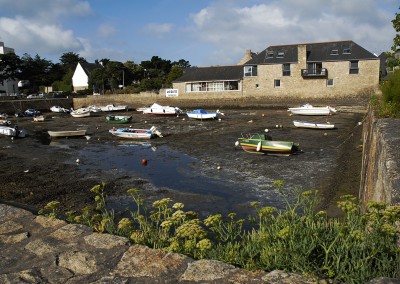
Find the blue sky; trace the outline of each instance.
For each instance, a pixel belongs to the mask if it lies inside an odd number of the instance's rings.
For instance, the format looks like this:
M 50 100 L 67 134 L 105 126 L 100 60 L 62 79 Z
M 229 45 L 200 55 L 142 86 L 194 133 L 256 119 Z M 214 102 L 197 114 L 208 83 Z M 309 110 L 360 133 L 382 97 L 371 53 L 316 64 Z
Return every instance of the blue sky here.
M 164 59 L 174 61 L 185 59 L 193 66 L 230 65 L 237 64 L 249 48 L 254 52 L 260 52 L 270 45 L 341 40 L 353 40 L 371 52 L 378 54 L 390 50 L 395 34 L 391 21 L 399 11 L 400 3 L 396 0 L 271 0 L 267 1 L 255 0 L 151 0 L 144 1 L 92 0 L 0 0 L 0 41 L 4 42 L 6 47 L 14 48 L 17 55 L 21 56 L 26 53 L 32 56 L 38 55 L 55 63 L 64 52 L 75 52 L 90 62 L 104 58 L 124 62 L 129 60 L 139 64 L 142 60 L 150 60 L 152 56 L 158 56 Z

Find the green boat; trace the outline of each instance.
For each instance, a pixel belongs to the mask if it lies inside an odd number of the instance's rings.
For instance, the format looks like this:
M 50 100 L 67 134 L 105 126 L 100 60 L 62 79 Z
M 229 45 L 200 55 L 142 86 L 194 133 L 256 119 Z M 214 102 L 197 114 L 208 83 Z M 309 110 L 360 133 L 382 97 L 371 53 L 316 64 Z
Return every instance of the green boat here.
M 132 116 L 121 116 L 110 115 L 106 116 L 107 121 L 114 124 L 125 124 L 131 122 Z
M 242 137 L 238 139 L 238 145 L 240 145 L 244 151 L 251 153 L 259 154 L 276 155 L 285 155 L 287 156 L 295 153 L 299 151 L 299 144 L 287 141 L 282 141 L 274 140 L 268 135 L 261 133 L 257 133 L 253 134 L 242 134 Z

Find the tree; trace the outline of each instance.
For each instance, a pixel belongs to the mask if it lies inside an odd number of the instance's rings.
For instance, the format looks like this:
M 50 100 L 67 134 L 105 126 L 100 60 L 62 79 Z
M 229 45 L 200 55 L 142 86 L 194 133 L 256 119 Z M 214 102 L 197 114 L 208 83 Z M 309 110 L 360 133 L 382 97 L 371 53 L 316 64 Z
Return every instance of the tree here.
M 17 80 L 19 77 L 20 73 L 20 69 L 21 60 L 18 56 L 13 53 L 8 53 L 4 54 L 0 54 L 0 82 L 2 82 L 6 80 Z
M 392 23 L 394 28 L 396 32 L 396 35 L 393 40 L 393 44 L 392 48 L 391 48 L 393 52 L 396 52 L 397 50 L 400 46 L 400 33 L 399 35 L 400 29 L 400 14 L 398 13 L 394 14 L 396 15 L 395 19 L 392 20 Z M 400 10 L 400 7 L 399 8 Z
M 76 66 L 77 66 L 78 62 L 87 62 L 84 58 L 79 56 L 80 55 L 73 52 L 67 52 L 69 53 L 64 53 L 59 59 L 62 67 L 64 68 L 65 72 L 66 73 L 71 70 L 75 70 Z
M 21 60 L 21 79 L 29 80 L 31 84 L 31 91 L 35 91 L 34 92 L 38 91 L 40 86 L 50 86 L 53 82 L 51 72 L 53 64 L 52 62 L 41 58 L 38 54 L 33 58 L 28 54 L 24 54 Z
M 175 66 L 172 66 L 171 70 L 168 75 L 166 81 L 166 85 L 171 86 L 172 86 L 172 82 L 183 75 L 183 70 L 177 65 L 173 65 Z
M 188 68 L 192 66 L 190 65 L 189 61 L 183 60 L 185 59 L 180 59 L 177 63 L 176 61 L 172 63 L 173 66 L 177 66 L 181 68 L 182 69 Z

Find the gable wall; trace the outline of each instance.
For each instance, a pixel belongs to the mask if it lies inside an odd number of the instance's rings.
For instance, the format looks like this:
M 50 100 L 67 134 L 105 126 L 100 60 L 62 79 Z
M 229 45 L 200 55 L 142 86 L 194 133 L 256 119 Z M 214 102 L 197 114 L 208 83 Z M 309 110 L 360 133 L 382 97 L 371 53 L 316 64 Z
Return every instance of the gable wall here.
M 76 91 L 89 88 L 88 87 L 88 77 L 80 64 L 78 64 L 72 78 L 72 82 L 74 89 L 74 91 Z

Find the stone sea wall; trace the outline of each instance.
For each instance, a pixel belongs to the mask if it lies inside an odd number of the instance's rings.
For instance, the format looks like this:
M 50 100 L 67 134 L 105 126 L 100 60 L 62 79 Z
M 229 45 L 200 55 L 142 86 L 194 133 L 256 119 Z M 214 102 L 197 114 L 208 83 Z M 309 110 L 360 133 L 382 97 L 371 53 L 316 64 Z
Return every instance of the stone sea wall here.
M 250 272 L 215 260 L 195 260 L 184 255 L 138 245 L 130 245 L 127 238 L 104 234 L 95 233 L 88 227 L 75 224 L 69 224 L 64 221 L 35 215 L 28 211 L 0 203 L 0 283 L 152 283 L 281 283 L 315 283 L 315 281 L 298 274 L 274 271 L 268 273 L 263 271 Z
M 360 195 L 364 204 L 370 201 L 378 201 L 387 202 L 393 205 L 400 205 L 400 153 L 399 149 L 400 137 L 400 119 L 386 118 L 380 119 L 376 118 L 373 111 L 369 111 L 363 126 L 363 162 L 361 176 L 360 191 Z

